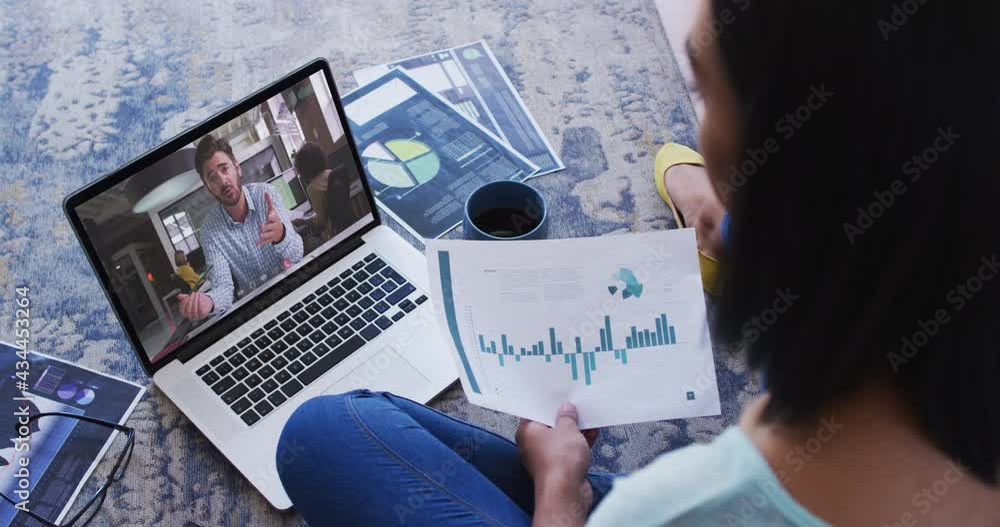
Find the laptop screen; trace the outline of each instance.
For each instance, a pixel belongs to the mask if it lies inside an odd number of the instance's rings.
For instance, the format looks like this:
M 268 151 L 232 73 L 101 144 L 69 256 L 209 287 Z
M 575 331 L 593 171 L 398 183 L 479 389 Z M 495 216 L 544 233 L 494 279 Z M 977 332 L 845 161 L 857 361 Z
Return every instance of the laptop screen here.
M 106 285 L 124 309 L 123 323 L 128 324 L 152 364 L 163 360 L 198 335 L 204 333 L 265 290 L 374 221 L 365 184 L 322 69 L 270 97 L 263 98 L 249 110 L 164 156 L 145 168 L 77 206 L 75 210 L 87 238 L 110 283 Z

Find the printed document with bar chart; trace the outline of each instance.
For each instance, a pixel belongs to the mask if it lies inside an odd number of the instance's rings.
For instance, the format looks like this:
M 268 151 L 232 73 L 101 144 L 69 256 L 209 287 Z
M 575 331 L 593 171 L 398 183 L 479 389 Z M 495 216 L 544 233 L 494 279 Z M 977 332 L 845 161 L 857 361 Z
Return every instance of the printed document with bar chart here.
M 559 404 L 569 400 L 578 406 L 582 428 L 720 414 L 720 403 L 693 228 L 646 233 L 564 240 L 507 241 L 428 240 L 427 251 L 433 293 L 443 330 L 455 356 L 463 388 L 471 403 L 552 425 Z

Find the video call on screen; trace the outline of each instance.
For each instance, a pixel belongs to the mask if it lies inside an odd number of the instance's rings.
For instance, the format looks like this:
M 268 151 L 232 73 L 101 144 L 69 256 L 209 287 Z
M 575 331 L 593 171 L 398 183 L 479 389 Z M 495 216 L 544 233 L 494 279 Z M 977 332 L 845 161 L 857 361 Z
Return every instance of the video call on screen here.
M 167 356 L 193 336 L 220 319 L 281 274 L 293 271 L 304 256 L 327 249 L 354 231 L 371 212 L 359 172 L 323 72 L 318 72 L 157 162 L 78 207 L 76 211 L 101 264 L 110 279 L 110 288 L 124 307 L 126 318 L 153 363 Z M 180 303 L 196 292 L 213 303 L 215 310 L 187 317 Z M 284 231 L 281 241 L 260 234 Z M 240 211 L 247 211 L 241 223 L 237 221 Z M 274 230 L 275 217 L 282 227 Z

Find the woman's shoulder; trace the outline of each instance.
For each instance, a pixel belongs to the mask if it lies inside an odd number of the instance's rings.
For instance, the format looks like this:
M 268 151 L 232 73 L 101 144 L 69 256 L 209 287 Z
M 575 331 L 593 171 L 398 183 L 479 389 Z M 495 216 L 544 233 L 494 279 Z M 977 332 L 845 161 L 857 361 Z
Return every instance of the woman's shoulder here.
M 613 489 L 593 514 L 589 525 L 749 525 L 825 525 L 792 500 L 750 439 L 741 429 L 732 426 L 710 443 L 693 445 L 664 454 L 643 469 L 615 481 Z

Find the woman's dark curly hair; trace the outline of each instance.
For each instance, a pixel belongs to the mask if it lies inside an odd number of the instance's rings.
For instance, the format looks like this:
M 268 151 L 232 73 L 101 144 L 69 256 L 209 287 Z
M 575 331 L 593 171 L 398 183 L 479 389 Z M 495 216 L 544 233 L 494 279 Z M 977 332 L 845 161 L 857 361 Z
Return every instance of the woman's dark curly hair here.
M 748 344 L 751 365 L 765 371 L 770 395 L 764 419 L 789 424 L 815 422 L 823 408 L 871 379 L 891 382 L 908 401 L 931 441 L 986 483 L 997 485 L 1000 466 L 1000 275 L 1000 223 L 996 218 L 1000 160 L 1000 76 L 993 72 L 1000 45 L 996 27 L 998 3 L 909 0 L 806 2 L 799 0 L 711 0 L 717 38 L 726 73 L 742 105 L 741 125 L 748 162 L 736 168 L 730 186 L 731 233 L 727 257 L 729 274 L 717 317 L 729 342 Z M 747 325 L 772 304 L 779 289 L 801 297 L 764 332 Z M 822 105 L 814 104 L 816 90 L 829 94 Z M 759 155 L 767 143 L 771 156 Z

